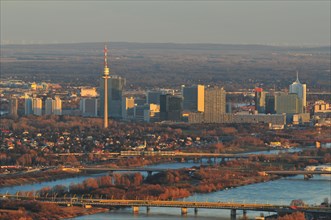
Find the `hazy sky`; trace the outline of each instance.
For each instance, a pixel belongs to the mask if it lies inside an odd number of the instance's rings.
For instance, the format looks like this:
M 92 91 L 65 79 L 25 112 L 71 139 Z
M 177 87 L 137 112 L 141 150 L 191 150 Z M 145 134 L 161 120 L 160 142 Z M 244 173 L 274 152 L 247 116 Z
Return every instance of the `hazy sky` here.
M 31 1 L 1 0 L 1 43 L 26 43 L 103 42 L 107 41 L 114 42 L 118 41 L 127 42 L 167 42 L 190 43 L 229 43 L 252 44 L 309 45 L 330 45 L 330 1 L 271 1 L 265 2 L 257 1 L 132 1 Z

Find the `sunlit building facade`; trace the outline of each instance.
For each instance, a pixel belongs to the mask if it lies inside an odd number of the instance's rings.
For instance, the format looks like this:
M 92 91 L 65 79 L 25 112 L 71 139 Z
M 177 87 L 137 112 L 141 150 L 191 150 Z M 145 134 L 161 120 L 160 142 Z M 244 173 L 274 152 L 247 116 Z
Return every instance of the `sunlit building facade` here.
M 205 98 L 205 89 L 204 85 L 194 85 L 196 86 L 185 87 L 187 86 L 182 86 L 183 108 L 184 111 L 199 112 L 204 112 Z
M 223 88 L 217 87 L 210 87 L 205 89 L 205 100 L 204 98 L 205 103 L 204 108 L 204 121 L 208 123 L 212 123 L 218 121 L 219 121 L 219 117 L 221 117 L 221 115 L 226 113 L 226 92 Z
M 59 98 L 61 97 L 55 96 L 54 109 L 54 114 L 57 115 L 62 115 L 62 100 Z
M 34 115 L 41 116 L 42 114 L 42 99 L 40 98 L 33 98 L 32 101 L 32 110 Z

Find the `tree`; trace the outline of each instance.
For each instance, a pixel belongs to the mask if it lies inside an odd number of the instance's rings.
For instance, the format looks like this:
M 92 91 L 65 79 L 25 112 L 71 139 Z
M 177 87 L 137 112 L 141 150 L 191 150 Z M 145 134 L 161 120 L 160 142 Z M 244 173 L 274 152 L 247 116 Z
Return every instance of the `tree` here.
M 111 177 L 107 175 L 108 176 L 103 176 L 98 178 L 98 181 L 99 187 L 107 187 L 112 185 L 112 179 Z
M 224 152 L 224 147 L 223 143 L 219 142 L 215 143 L 217 144 L 212 145 L 212 149 L 213 148 L 215 153 L 219 153 Z
M 133 177 L 133 185 L 136 186 L 140 186 L 142 184 L 143 180 L 143 175 L 142 177 L 141 173 L 135 173 Z
M 97 181 L 95 181 L 97 180 L 93 178 L 89 178 L 85 180 L 84 179 L 83 183 L 86 190 L 93 190 L 98 188 L 99 186 Z
M 277 220 L 305 220 L 305 217 L 304 213 L 300 212 L 293 212 L 295 213 L 284 215 L 286 216 L 278 217 Z

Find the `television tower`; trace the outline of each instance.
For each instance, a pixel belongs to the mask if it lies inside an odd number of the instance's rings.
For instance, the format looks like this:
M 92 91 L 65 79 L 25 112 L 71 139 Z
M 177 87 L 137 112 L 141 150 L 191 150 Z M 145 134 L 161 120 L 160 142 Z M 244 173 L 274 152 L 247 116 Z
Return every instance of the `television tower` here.
M 107 62 L 107 54 L 108 50 L 107 49 L 107 45 L 105 45 L 104 50 L 104 73 L 102 77 L 104 80 L 104 128 L 108 128 L 108 79 L 110 78 L 109 74 L 109 70 Z

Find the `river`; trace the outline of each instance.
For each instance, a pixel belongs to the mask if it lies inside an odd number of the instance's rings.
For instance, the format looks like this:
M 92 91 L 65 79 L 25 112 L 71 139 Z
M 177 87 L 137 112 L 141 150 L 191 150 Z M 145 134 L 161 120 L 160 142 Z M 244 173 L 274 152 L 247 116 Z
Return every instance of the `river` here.
M 84 176 L 69 178 L 52 181 L 49 181 L 38 183 L 22 185 L 9 187 L 4 187 L 0 188 L 0 193 L 5 193 L 7 192 L 11 194 L 15 194 L 18 191 L 35 191 L 39 190 L 44 187 L 52 187 L 57 185 L 61 185 L 68 186 L 72 183 L 79 183 L 83 181 L 88 178 L 94 177 L 101 176 L 105 175 L 105 173 L 102 173 L 98 174 L 92 174 Z M 180 163 L 176 162 L 177 163 L 172 163 L 160 164 L 147 166 L 145 166 L 149 168 L 172 169 L 189 168 L 194 166 L 198 166 L 201 164 L 197 163 L 189 162 Z M 291 148 L 293 149 L 281 150 L 277 150 L 263 151 L 246 153 L 249 154 L 277 154 L 280 152 L 297 152 L 302 150 L 299 148 Z M 203 164 L 208 164 L 208 160 L 203 158 L 202 163 Z M 146 172 L 142 172 L 143 175 L 146 176 Z M 220 162 L 220 159 L 217 159 L 217 162 Z
M 330 199 L 331 190 L 330 187 L 331 176 L 316 176 L 312 179 L 308 181 L 304 180 L 302 176 L 295 176 L 297 177 L 283 178 L 278 180 L 262 183 L 254 184 L 206 194 L 196 194 L 184 199 L 186 201 L 210 201 L 233 202 L 260 203 L 281 204 L 288 205 L 293 199 L 300 199 L 309 204 L 320 204 L 326 196 Z M 150 212 L 147 214 L 145 209 L 143 207 L 138 215 L 133 215 L 131 208 L 129 208 L 119 210 L 106 213 L 101 213 L 91 216 L 85 216 L 73 218 L 77 220 L 98 219 L 114 219 L 118 220 L 126 219 L 131 220 L 136 219 L 161 220 L 183 219 L 188 220 L 195 219 L 229 219 L 230 215 L 230 211 L 228 210 L 199 209 L 196 217 L 193 209 L 188 209 L 188 216 L 181 216 L 179 208 L 151 208 Z M 248 211 L 247 213 L 248 217 L 252 218 L 259 215 L 259 212 Z M 242 212 L 237 211 L 238 220 L 242 216 Z M 264 215 L 273 214 L 271 213 L 264 213 Z
M 226 202 L 231 201 L 237 202 L 258 203 L 289 204 L 292 199 L 300 199 L 309 204 L 320 204 L 326 196 L 330 199 L 331 190 L 330 188 L 331 176 L 315 176 L 310 181 L 303 180 L 303 176 L 297 176 L 289 178 L 283 178 L 278 180 L 262 183 L 254 184 L 206 194 L 196 194 L 184 199 L 187 201 L 222 201 Z M 183 218 L 180 214 L 180 209 L 176 208 L 152 208 L 148 214 L 143 207 L 138 215 L 133 215 L 130 208 L 115 211 L 111 211 L 106 213 L 101 213 L 89 216 L 85 216 L 73 218 L 79 220 L 94 219 L 92 220 L 113 219 L 126 219 L 130 220 L 134 219 L 163 220 L 182 219 L 188 220 L 195 219 L 229 219 L 230 214 L 230 210 L 217 210 L 199 209 L 198 214 L 195 216 L 193 209 L 189 209 L 189 214 Z M 105 175 L 103 174 L 95 174 L 47 182 L 17 186 L 0 188 L 0 193 L 15 193 L 18 191 L 27 191 L 38 190 L 44 187 L 51 187 L 57 185 L 63 185 L 68 186 L 72 183 L 76 183 L 81 182 L 85 179 Z M 200 164 L 190 162 L 184 163 L 175 163 L 152 165 L 147 167 L 156 168 L 178 169 L 179 168 L 196 166 Z M 279 150 L 271 150 L 273 151 L 255 152 L 253 153 L 274 154 L 279 153 Z M 260 213 L 252 212 L 248 212 L 249 217 L 257 216 Z M 287 151 L 299 151 L 302 149 L 291 149 Z M 209 163 L 205 159 L 202 163 Z M 240 217 L 240 211 L 236 214 Z

